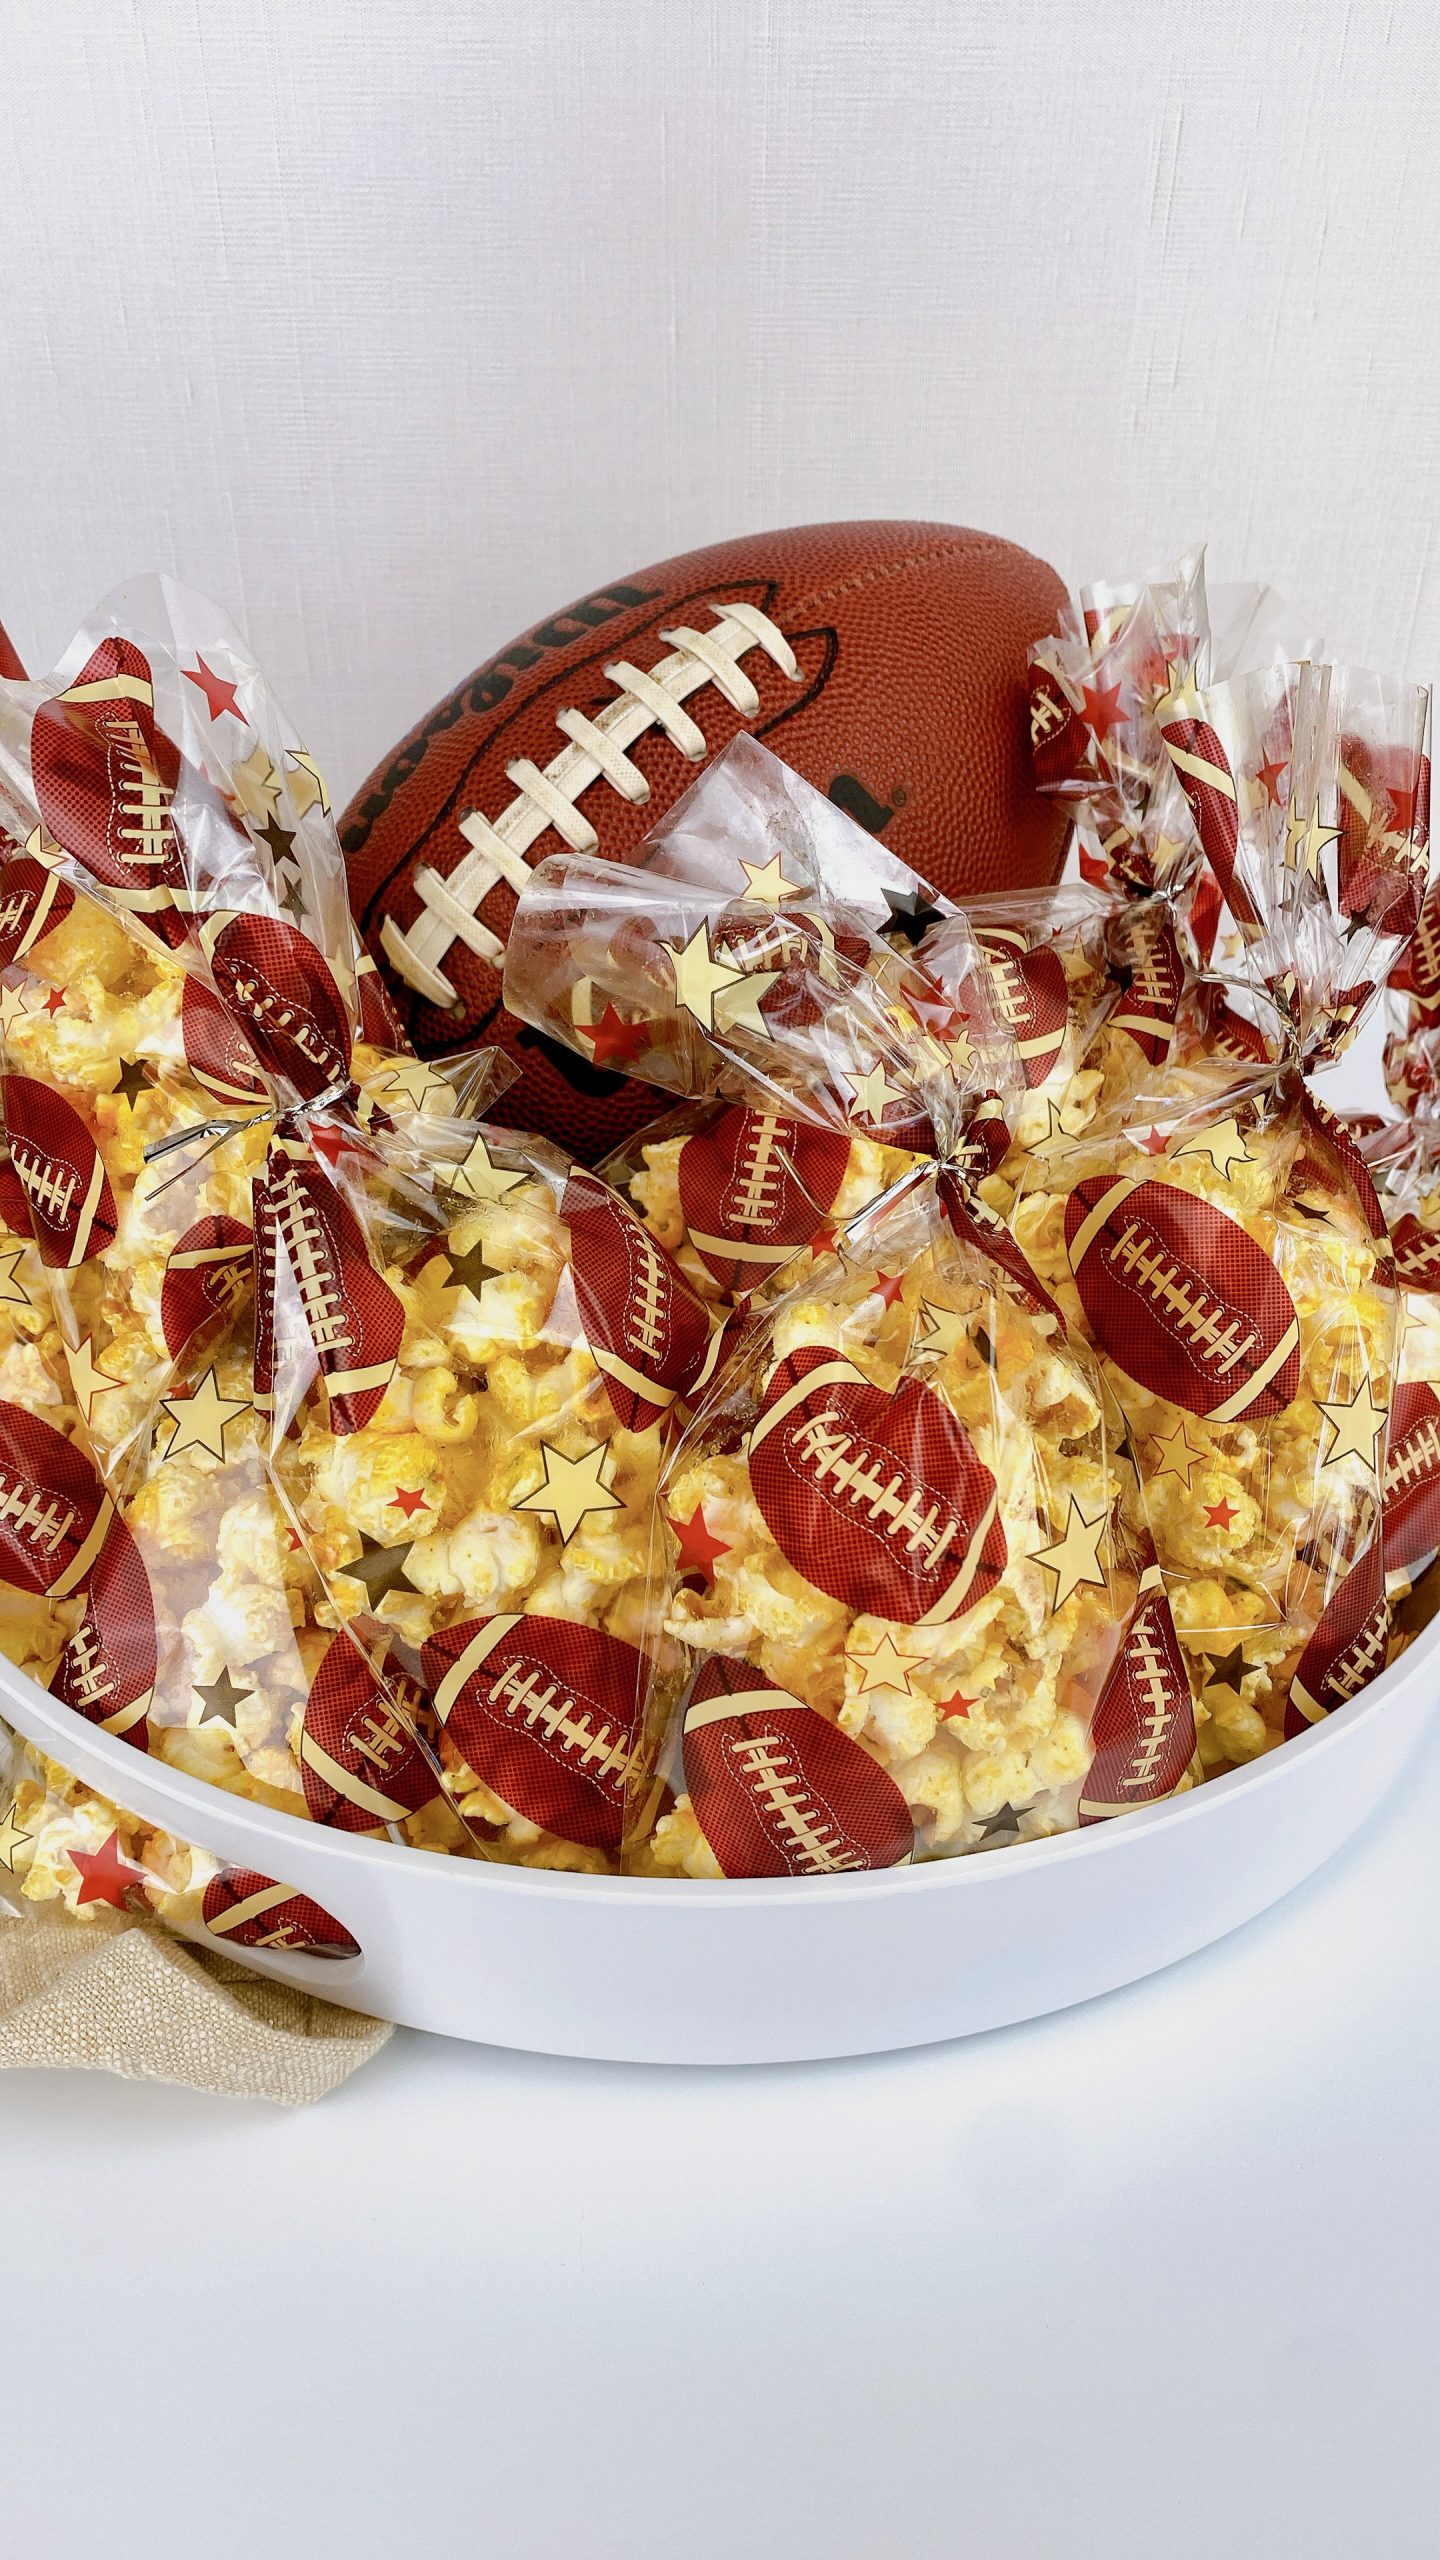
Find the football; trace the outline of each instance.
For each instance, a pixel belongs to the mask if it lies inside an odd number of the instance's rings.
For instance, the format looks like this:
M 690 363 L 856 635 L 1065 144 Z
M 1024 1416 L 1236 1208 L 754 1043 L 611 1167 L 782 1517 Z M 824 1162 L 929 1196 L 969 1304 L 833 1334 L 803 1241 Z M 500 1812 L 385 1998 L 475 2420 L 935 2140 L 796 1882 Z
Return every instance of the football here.
M 332 1431 L 343 1435 L 362 1429 L 375 1418 L 395 1370 L 404 1329 L 403 1304 L 373 1264 L 356 1215 L 324 1170 L 311 1159 L 274 1149 L 270 1173 L 255 1184 L 257 1300 L 255 1375 L 261 1397 L 272 1389 L 273 1312 L 282 1275 L 281 1254 L 288 1263 L 327 1390 Z
M 259 1063 L 308 1100 L 347 1082 L 350 1074 L 351 1026 L 337 983 L 314 941 L 295 926 L 253 912 L 207 918 L 199 936 L 223 999 L 245 1023 Z
M 1416 1381 L 1396 1384 L 1393 1394 L 1384 1474 L 1382 1542 L 1386 1569 L 1410 1569 L 1440 1549 L 1440 1401 L 1430 1384 Z
M 641 1727 L 649 1667 L 638 1649 L 596 1627 L 526 1613 L 471 1620 L 426 1639 L 421 1670 L 438 1718 L 467 1765 L 514 1813 L 567 1841 L 618 1855 L 624 1830 L 630 1760 Z
M 67 1645 L 50 1686 L 52 1693 L 90 1722 L 144 1751 L 150 1748 L 148 1713 L 157 1673 L 157 1638 L 153 1599 L 148 1574 L 137 1543 L 123 1520 L 112 1519 L 90 1576 L 81 1624 Z
M 1333 1592 L 1304 1651 L 1291 1684 L 1284 1724 L 1285 1739 L 1292 1738 L 1355 1696 L 1384 1669 L 1391 1620 L 1379 1542 L 1372 1540 Z
M 909 1861 L 915 1842 L 910 1808 L 889 1773 L 853 1739 L 746 1662 L 712 1655 L 697 1673 L 686 1696 L 683 1726 L 683 1768 L 693 1812 L 718 1863 L 728 1878 L 825 1875 L 892 1866 Z
M 149 929 L 173 947 L 185 939 L 187 921 L 171 898 L 186 882 L 182 853 L 170 810 L 180 763 L 178 752 L 156 725 L 151 667 L 139 649 L 122 637 L 106 637 L 95 650 L 72 685 L 37 709 L 30 734 L 34 797 L 47 833 Z
M 1066 1202 L 1066 1249 L 1084 1311 L 1096 1340 L 1120 1370 L 1144 1390 L 1214 1422 L 1267 1419 L 1283 1411 L 1297 1394 L 1300 1380 L 1299 1328 L 1293 1301 L 1273 1261 L 1235 1219 L 1208 1202 L 1154 1178 L 1108 1180 L 1094 1175 L 1079 1183 Z
M 958 1418 L 936 1393 L 911 1377 L 891 1395 L 869 1382 L 847 1359 L 821 1345 L 786 1354 L 773 1371 L 747 1448 L 751 1487 L 767 1526 L 786 1559 L 817 1589 L 859 1611 L 911 1624 L 947 1624 L 991 1589 L 1005 1568 L 1007 1552 L 995 1481 Z
M 743 731 L 759 737 L 933 885 L 956 895 L 1053 881 L 1061 863 L 1067 811 L 1036 792 L 1030 762 L 1027 647 L 1055 627 L 1067 596 L 1049 566 L 1000 538 L 948 525 L 862 522 L 800 527 L 724 542 L 634 573 L 537 624 L 463 681 L 382 760 L 340 819 L 355 914 L 422 1055 L 483 1039 L 507 1049 L 525 1070 L 500 1109 L 508 1125 L 536 1128 L 593 1161 L 654 1111 L 645 1089 L 559 1049 L 503 1011 L 500 972 L 513 907 L 530 865 L 567 846 L 625 860 L 711 757 Z
M 116 1240 L 117 1214 L 113 1191 L 96 1141 L 75 1109 L 58 1093 L 36 1079 L 10 1073 L 0 1078 L 0 1095 L 9 1153 L 9 1179 L 0 1184 L 0 1208 L 16 1232 L 32 1229 L 45 1265 L 72 1269 L 106 1250 Z
M 679 1195 L 689 1240 L 708 1272 L 728 1294 L 739 1295 L 760 1285 L 816 1235 L 838 1195 L 849 1164 L 851 1142 L 844 1134 L 732 1105 L 709 1127 L 692 1133 L 681 1145 L 678 1167 Z
M 19 1591 L 58 1598 L 84 1587 L 114 1513 L 94 1466 L 84 1451 L 49 1423 L 12 1402 L 0 1400 L 0 1580 Z
M 575 1294 L 587 1344 L 605 1379 L 611 1403 L 624 1428 L 639 1431 L 665 1414 L 695 1381 L 710 1341 L 709 1312 L 671 1256 L 597 1176 L 573 1168 L 560 1202 L 560 1215 L 569 1228 Z
M 343 1632 L 334 1638 L 312 1683 L 302 1723 L 299 1750 L 306 1804 L 313 1821 L 341 1830 L 371 1832 L 399 1822 L 431 1802 L 440 1791 L 439 1773 L 420 1745 L 417 1718 L 428 1711 L 419 1686 L 391 1663 L 381 1681 L 359 1645 Z
M 969 977 L 963 981 L 954 998 L 962 1010 L 977 1014 L 982 1021 L 993 1015 L 1013 1037 L 1021 1071 L 1028 1089 L 1043 1085 L 1059 1058 L 1067 1029 L 1069 1005 L 1067 980 L 1059 954 L 1047 944 L 1033 949 L 1022 929 L 990 928 L 978 931 L 975 937 L 984 955 L 987 985 L 977 988 Z
M 43 935 L 61 924 L 73 909 L 75 892 L 53 869 L 29 855 L 19 854 L 0 865 L 0 967 L 8 967 L 25 957 Z
M 309 1897 L 251 1870 L 223 1867 L 207 1886 L 200 1911 L 205 1930 L 223 1943 L 238 1943 L 247 1947 L 305 1954 L 328 1959 L 352 1958 L 362 1952 L 357 1942 L 343 1926 Z
M 248 1110 L 271 1099 L 253 1049 L 230 1010 L 193 970 L 185 977 L 181 1021 L 184 1054 L 191 1073 L 210 1098 L 228 1109 Z
M 179 1361 L 204 1329 L 227 1314 L 249 1286 L 253 1265 L 253 1232 L 241 1221 L 224 1214 L 206 1214 L 181 1235 L 168 1256 L 161 1292 L 161 1326 L 171 1358 Z
M 1094 1755 L 1078 1808 L 1081 1827 L 1171 1795 L 1190 1766 L 1196 1739 L 1192 1696 L 1168 1598 L 1161 1585 L 1158 1567 L 1152 1566 L 1142 1578 L 1140 1596 L 1120 1649 L 1103 1683 L 1090 1735 Z

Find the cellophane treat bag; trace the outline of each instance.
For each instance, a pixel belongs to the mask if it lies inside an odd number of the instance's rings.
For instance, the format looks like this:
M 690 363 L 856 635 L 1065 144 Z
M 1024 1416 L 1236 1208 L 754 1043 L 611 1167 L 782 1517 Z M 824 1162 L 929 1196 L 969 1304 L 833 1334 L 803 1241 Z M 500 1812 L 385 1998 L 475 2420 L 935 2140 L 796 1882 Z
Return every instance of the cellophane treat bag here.
M 399 1394 L 405 1310 L 381 1266 L 368 1186 L 430 1162 L 430 1129 L 459 1123 L 461 1164 L 479 1128 L 467 1120 L 504 1081 L 482 1052 L 434 1068 L 399 1050 L 376 981 L 358 966 L 324 784 L 238 639 L 213 609 L 166 582 L 144 582 L 104 608 L 50 680 L 0 686 L 0 783 L 9 849 L 0 877 L 5 1160 L 0 1209 L 11 1232 L 0 1459 L 7 1473 L 5 1649 L 86 1719 L 193 1775 L 311 1818 L 437 1848 L 474 1845 L 444 1786 L 429 1707 L 338 1579 L 327 1580 L 285 1496 L 275 1462 L 271 1369 L 282 1276 L 306 1347 L 305 1384 L 338 1440 Z
M 640 1074 L 690 1097 L 624 1142 L 601 1169 L 709 1303 L 724 1311 L 767 1287 L 814 1241 L 831 1235 L 916 1161 L 894 1104 L 875 1121 L 807 1119 L 805 1093 L 774 1068 L 771 1026 L 811 1033 L 887 944 L 903 958 L 948 903 L 767 749 L 743 736 L 668 815 L 637 856 L 649 879 L 688 886 L 696 915 L 716 916 L 700 1016 L 686 1016 L 689 1038 L 668 1014 L 675 993 L 663 964 L 659 986 L 634 973 L 641 922 L 630 903 L 608 938 L 605 878 L 594 863 L 567 872 L 563 935 L 576 909 L 584 909 L 584 962 L 572 971 L 544 956 L 543 1010 L 547 1031 L 596 1064 Z M 812 974 L 813 1022 L 801 1020 L 796 965 Z M 729 1070 L 704 1044 L 739 1039 Z M 944 1028 L 954 1009 L 935 995 L 929 1027 Z
M 361 1952 L 349 1930 L 307 1894 L 256 1870 L 232 1865 L 113 1804 L 54 1760 L 0 1724 L 0 1916 L 51 1904 L 83 1924 L 112 1913 L 161 1921 L 177 1934 L 222 1953 L 239 1947 L 341 1960 Z
M 1059 1156 L 1034 1159 L 1010 1209 L 1015 1237 L 1077 1331 L 1098 1349 L 1137 1457 L 1138 1482 L 1200 1705 L 1200 1756 L 1207 1770 L 1247 1761 L 1354 1695 L 1385 1663 L 1388 1636 L 1380 1478 L 1399 1355 L 1401 1301 L 1387 1228 L 1360 1148 L 1310 1083 L 1347 1046 L 1414 932 L 1424 876 L 1425 692 L 1347 667 L 1309 664 L 1270 667 L 1218 688 L 1178 687 L 1161 708 L 1163 735 L 1237 938 L 1237 964 L 1215 987 L 1228 1015 L 1246 1026 L 1248 1055 L 1190 1046 Z
M 1003 1102 L 1019 1081 L 1006 1026 L 978 1013 L 944 1005 L 912 953 L 891 948 L 868 917 L 809 890 L 786 909 L 784 949 L 751 940 L 745 900 L 725 885 L 557 857 L 534 872 L 511 929 L 506 1003 L 544 1029 L 564 1025 L 567 970 L 579 968 L 617 1020 L 635 1029 L 637 1070 L 673 1086 L 770 1107 L 810 1131 L 903 1133 L 917 1162 L 764 1300 L 753 1298 L 729 1319 L 658 1489 L 666 1612 L 647 1745 L 635 1764 L 631 1865 L 672 1876 L 819 1876 L 1042 1836 L 1188 1784 L 1195 1745 L 1190 1698 L 1153 1550 L 1121 1494 L 1130 1462 L 1095 1364 L 978 1195 L 977 1182 L 1007 1144 Z
M 1212 606 L 1198 550 L 1158 580 L 1106 582 L 1086 589 L 1058 632 L 1032 647 L 1030 718 L 1036 787 L 1071 809 L 1078 877 L 1051 891 L 1026 891 L 965 902 L 991 995 L 1014 1031 L 1026 1092 L 1012 1119 L 1012 1149 L 991 1187 L 991 1200 L 1007 1206 L 1032 1154 L 1061 1156 L 1094 1120 L 1121 1109 L 1129 1095 L 1148 1089 L 1179 1046 L 1213 1046 L 1213 1027 L 1197 1010 L 1197 988 L 1221 922 L 1222 902 L 1164 740 L 1164 711 L 1178 688 L 1211 682 L 1307 649 L 1299 620 L 1266 588 L 1221 588 Z M 947 995 L 960 997 L 963 960 L 952 923 L 933 921 L 920 946 L 922 958 Z

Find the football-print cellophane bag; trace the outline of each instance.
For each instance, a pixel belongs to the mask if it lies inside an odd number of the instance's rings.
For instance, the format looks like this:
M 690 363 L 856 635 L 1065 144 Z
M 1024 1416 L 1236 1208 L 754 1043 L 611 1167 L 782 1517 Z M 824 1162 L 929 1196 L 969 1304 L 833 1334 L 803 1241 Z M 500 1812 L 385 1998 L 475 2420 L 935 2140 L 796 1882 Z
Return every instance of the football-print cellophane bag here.
M 51 1903 L 84 1925 L 110 1912 L 158 1920 L 178 1934 L 221 1951 L 239 1946 L 342 1960 L 360 1952 L 350 1932 L 310 1896 L 257 1870 L 234 1866 L 113 1803 L 0 1722 L 0 1916 Z
M 949 904 L 826 797 L 752 739 L 736 740 L 649 836 L 635 860 L 646 872 L 713 892 L 725 915 L 713 984 L 713 1021 L 721 1034 L 748 1009 L 762 1022 L 793 1001 L 798 928 L 787 921 L 797 902 L 808 903 L 817 940 L 813 972 L 825 1009 L 868 955 L 867 935 L 905 954 Z M 699 1293 L 722 1310 L 770 1286 L 795 1257 L 875 1198 L 915 1159 L 894 1116 L 875 1134 L 807 1121 L 767 1088 L 762 1064 L 753 1103 L 724 1091 L 686 1100 L 625 1140 L 600 1169 L 682 1266 Z M 657 1029 L 638 1019 L 614 959 L 595 974 L 553 972 L 545 990 L 547 1027 L 592 1064 L 635 1072 Z M 659 1081 L 692 1096 L 693 1042 L 659 1069 Z M 861 937 L 830 951 L 819 919 L 841 910 L 854 918 Z
M 1346 1046 L 1414 931 L 1423 878 L 1426 694 L 1419 688 L 1347 668 L 1307 665 L 1270 668 L 1215 689 L 1177 688 L 1158 715 L 1212 871 L 1238 933 L 1238 964 L 1216 987 L 1226 1012 L 1247 1029 L 1248 1058 L 1190 1048 L 1058 1162 L 1036 1162 L 1011 1214 L 1016 1238 L 1071 1320 L 1099 1349 L 1123 1412 L 1201 1710 L 1200 1757 L 1208 1769 L 1248 1760 L 1351 1697 L 1385 1663 L 1388 1633 L 1379 1474 L 1397 1361 L 1400 1303 L 1386 1225 L 1360 1150 L 1308 1081 Z
M 348 1201 L 338 1167 L 387 1145 L 401 1162 L 426 1153 L 428 1113 L 473 1113 L 504 1079 L 482 1052 L 439 1071 L 380 1044 L 393 1035 L 376 989 L 356 966 L 338 846 L 320 779 L 228 624 L 184 591 L 150 583 L 100 616 L 49 681 L 0 686 L 0 752 L 9 853 L 0 875 L 7 1160 L 0 1205 L 12 1231 L 0 1428 L 8 1478 L 5 1649 L 85 1717 L 195 1775 L 314 1818 L 443 1847 L 465 1844 L 412 1683 L 378 1648 L 363 1646 L 277 1491 L 261 1380 L 274 1273 L 255 1290 L 256 1242 L 289 1225 L 305 1268 L 316 1368 L 326 1372 L 329 1423 L 338 1436 L 389 1391 L 403 1315 L 374 1261 L 364 1203 Z
M 1090 1357 L 1068 1344 L 1061 1318 L 974 1187 L 1007 1142 L 997 1084 L 1018 1080 L 1005 1027 L 945 1006 L 912 955 L 890 949 L 859 916 L 808 898 L 786 907 L 784 949 L 752 939 L 743 905 L 710 887 L 556 857 L 533 873 L 511 930 L 506 1002 L 544 1028 L 564 1025 L 564 969 L 580 964 L 616 1017 L 638 1029 L 637 1072 L 772 1108 L 814 1130 L 900 1129 L 929 1155 L 797 1267 L 794 1285 L 729 1320 L 711 1381 L 660 1482 L 666 1641 L 639 1780 L 656 1764 L 676 1795 L 656 1816 L 651 1788 L 632 1837 L 631 1864 L 681 1876 L 820 1875 L 998 1844 L 1102 1817 L 1185 1783 L 1194 1751 L 1190 1700 L 1152 1554 L 1120 1506 L 1126 1462 Z
M 1128 1096 L 1150 1089 L 1178 1045 L 1209 1045 L 1209 1028 L 1195 1020 L 1197 973 L 1211 955 L 1222 903 L 1164 741 L 1160 714 L 1178 685 L 1210 682 L 1304 649 L 1298 619 L 1265 588 L 1221 589 L 1212 611 L 1199 551 L 1160 580 L 1099 583 L 1081 591 L 1078 607 L 1031 651 L 1031 728 L 1036 787 L 1071 808 L 1079 879 L 1057 888 L 967 901 L 964 912 L 980 944 L 992 998 L 1014 1029 L 1026 1090 L 1012 1118 L 1012 1149 L 986 1194 L 1007 1215 L 1032 1154 L 1060 1156 L 1095 1121 L 1124 1108 Z M 952 923 L 932 924 L 919 951 L 947 995 L 959 994 L 962 962 Z

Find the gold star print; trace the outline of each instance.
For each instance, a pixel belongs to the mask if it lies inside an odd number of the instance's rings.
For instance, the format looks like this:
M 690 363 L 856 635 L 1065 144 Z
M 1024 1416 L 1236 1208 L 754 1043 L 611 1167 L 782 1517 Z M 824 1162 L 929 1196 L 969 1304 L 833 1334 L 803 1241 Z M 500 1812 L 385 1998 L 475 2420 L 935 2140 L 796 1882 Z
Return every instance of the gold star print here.
M 1211 1454 L 1206 1447 L 1191 1442 L 1183 1419 L 1172 1433 L 1155 1435 L 1154 1445 L 1164 1453 L 1154 1464 L 1152 1471 L 1154 1477 L 1174 1476 L 1188 1492 L 1195 1467 Z
M 1387 1419 L 1388 1407 L 1375 1403 L 1371 1381 L 1367 1374 L 1351 1400 L 1316 1400 L 1334 1430 L 1335 1438 L 1321 1461 L 1322 1467 L 1328 1467 L 1351 1455 L 1357 1457 L 1370 1469 L 1377 1470 L 1377 1441 Z
M 860 1696 L 875 1688 L 888 1688 L 910 1696 L 913 1688 L 913 1667 L 898 1650 L 893 1638 L 887 1632 L 869 1653 L 852 1652 L 851 1659 L 860 1667 Z
M 1093 1519 L 1087 1516 L 1072 1494 L 1064 1536 L 1057 1544 L 1037 1552 L 1033 1559 L 1056 1577 L 1056 1587 L 1051 1606 L 1057 1612 L 1076 1589 L 1086 1584 L 1104 1589 L 1105 1576 L 1098 1557 L 1107 1526 L 1107 1514 L 1103 1509 Z
M 166 1462 L 194 1446 L 222 1461 L 226 1455 L 223 1433 L 232 1421 L 251 1410 L 248 1400 L 225 1398 L 218 1389 L 217 1371 L 213 1365 L 190 1395 L 162 1399 L 162 1412 L 176 1425 L 162 1456 Z
M 745 973 L 724 963 L 715 962 L 710 944 L 708 926 L 703 921 L 685 947 L 664 946 L 670 959 L 678 1003 L 708 1031 L 713 1031 L 715 997 L 721 990 L 736 986 Z
M 864 1074 L 842 1073 L 839 1080 L 850 1091 L 850 1116 L 860 1117 L 877 1126 L 882 1122 L 885 1110 L 889 1104 L 902 1098 L 902 1089 L 889 1079 L 882 1064 L 877 1064 Z
M 16 1820 L 16 1801 L 12 1800 L 0 1815 L 0 1864 L 12 1875 L 15 1871 L 15 1860 L 20 1848 L 30 1843 L 33 1837 L 19 1826 Z
M 1314 881 L 1319 882 L 1321 858 L 1330 845 L 1337 841 L 1339 828 L 1322 826 L 1318 816 L 1318 802 L 1307 817 L 1302 816 L 1296 803 L 1292 799 L 1287 813 L 1286 828 L 1285 859 L 1287 867 L 1307 872 Z
M 25 1244 L 6 1237 L 0 1237 L 0 1303 L 30 1307 L 34 1303 L 18 1274 L 18 1267 L 27 1249 Z
M 280 787 L 279 778 L 262 742 L 258 741 L 251 755 L 231 767 L 231 778 L 234 795 L 244 811 L 261 827 L 269 819 L 277 816 Z
M 748 885 L 742 895 L 743 902 L 777 906 L 787 898 L 802 894 L 804 885 L 788 878 L 783 869 L 783 856 L 777 854 L 764 866 L 742 861 L 740 865 L 746 876 Z
M 292 808 L 297 817 L 302 817 L 312 808 L 318 805 L 324 815 L 329 813 L 331 804 L 325 783 L 312 756 L 303 750 L 287 751 L 284 783 Z
M 923 1360 L 942 1359 L 958 1348 L 966 1338 L 963 1318 L 955 1311 L 923 1300 L 919 1311 L 923 1328 L 916 1349 L 916 1357 Z
M 13 1029 L 17 1021 L 33 1010 L 32 998 L 33 988 L 26 984 L 18 985 L 7 984 L 0 988 L 0 1031 L 7 1033 Z
M 958 1026 L 947 1034 L 942 1045 L 942 1054 L 947 1053 L 950 1065 L 957 1072 L 963 1073 L 972 1068 L 975 1062 L 974 1044 L 967 1024 L 961 1021 Z
M 564 1545 L 570 1542 L 583 1519 L 590 1513 L 624 1508 L 619 1496 L 602 1480 L 601 1469 L 607 1455 L 606 1447 L 598 1447 L 579 1460 L 569 1460 L 545 1442 L 539 1447 L 545 1470 L 545 1483 L 514 1506 L 553 1516 Z
M 714 1009 L 716 1025 L 727 1030 L 740 1027 L 752 1030 L 763 1037 L 770 1037 L 770 1028 L 761 1011 L 762 1000 L 781 975 L 778 971 L 756 971 L 745 974 L 739 986 L 721 990 L 716 995 Z
M 1217 1122 L 1209 1128 L 1181 1142 L 1173 1151 L 1176 1157 L 1207 1156 L 1218 1174 L 1228 1179 L 1235 1164 L 1253 1161 L 1252 1151 L 1232 1115 Z
M 448 1187 L 479 1204 L 499 1200 L 526 1178 L 522 1172 L 497 1166 L 492 1160 L 484 1136 L 477 1136 L 468 1156 L 460 1167 L 443 1175 Z
M 124 1382 L 99 1368 L 93 1355 L 93 1337 L 87 1336 L 77 1349 L 66 1346 L 65 1353 L 76 1403 L 86 1426 L 91 1423 L 94 1405 L 100 1396 L 121 1386 Z
M 458 1099 L 452 1085 L 426 1060 L 418 1058 L 398 1060 L 388 1067 L 383 1076 L 372 1081 L 370 1091 L 385 1097 L 404 1098 L 418 1113 L 458 1117 Z

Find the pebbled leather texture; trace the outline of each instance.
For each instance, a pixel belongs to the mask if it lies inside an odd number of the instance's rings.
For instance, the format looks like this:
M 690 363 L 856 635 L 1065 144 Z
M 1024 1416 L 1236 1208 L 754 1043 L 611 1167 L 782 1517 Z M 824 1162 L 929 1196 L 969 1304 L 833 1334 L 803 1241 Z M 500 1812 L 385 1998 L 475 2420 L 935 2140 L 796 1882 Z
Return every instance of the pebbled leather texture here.
M 1063 854 L 1064 809 L 1034 792 L 1028 744 L 1026 653 L 1030 642 L 1056 627 L 1066 591 L 1048 565 L 1000 538 L 948 525 L 865 522 L 799 527 L 723 543 L 634 573 L 542 621 L 465 680 L 386 756 L 341 817 L 353 907 L 419 1051 L 430 1056 L 478 1039 L 498 1042 L 525 1070 L 495 1116 L 555 1137 L 584 1159 L 597 1156 L 654 1111 L 650 1089 L 561 1055 L 502 1011 L 498 973 L 457 941 L 441 964 L 464 1002 L 453 1012 L 423 1000 L 397 976 L 380 950 L 379 929 L 387 914 L 406 930 L 422 910 L 412 882 L 418 863 L 448 876 L 467 850 L 458 822 L 473 809 L 494 821 L 516 794 L 504 768 L 519 757 L 545 768 L 565 744 L 555 720 L 568 707 L 593 717 L 616 697 L 604 666 L 624 657 L 647 671 L 669 652 L 660 630 L 687 623 L 708 631 L 710 601 L 747 600 L 779 625 L 800 664 L 792 681 L 754 647 L 741 662 L 761 698 L 757 714 L 743 719 L 709 683 L 687 700 L 711 756 L 747 728 L 938 886 L 956 895 L 1054 880 Z M 648 803 L 630 804 L 603 778 L 579 798 L 606 855 L 624 859 L 700 770 L 654 727 L 629 752 L 652 787 Z M 501 880 L 482 901 L 481 919 L 503 943 L 514 910 L 513 891 Z M 532 864 L 561 846 L 548 827 L 526 856 Z

